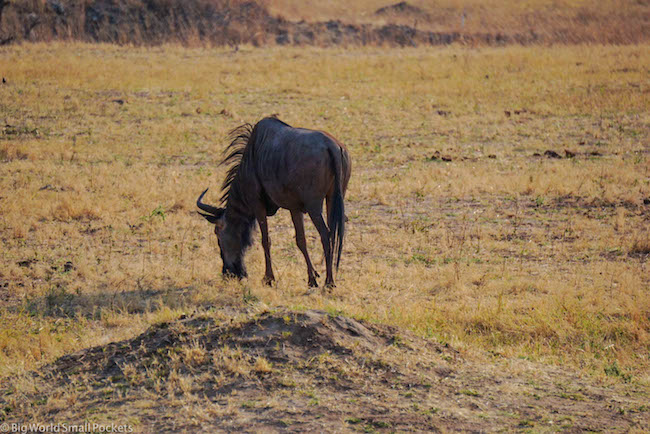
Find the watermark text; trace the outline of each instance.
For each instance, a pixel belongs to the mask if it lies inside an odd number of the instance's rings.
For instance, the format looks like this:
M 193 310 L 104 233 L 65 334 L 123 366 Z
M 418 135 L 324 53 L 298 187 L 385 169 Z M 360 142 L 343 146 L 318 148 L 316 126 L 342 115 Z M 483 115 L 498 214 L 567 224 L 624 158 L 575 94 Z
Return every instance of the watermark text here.
M 82 424 L 56 423 L 4 423 L 0 424 L 0 433 L 134 433 L 134 428 L 130 425 L 109 423 L 111 424 L 93 423 L 87 422 Z

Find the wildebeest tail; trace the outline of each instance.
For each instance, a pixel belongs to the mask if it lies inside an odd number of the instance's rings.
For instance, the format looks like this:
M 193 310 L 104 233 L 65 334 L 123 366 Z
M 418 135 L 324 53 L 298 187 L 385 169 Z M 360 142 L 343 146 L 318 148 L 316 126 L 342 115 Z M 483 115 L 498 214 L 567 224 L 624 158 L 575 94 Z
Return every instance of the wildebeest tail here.
M 330 246 L 333 256 L 336 252 L 336 266 L 338 271 L 343 245 L 343 241 L 345 229 L 345 219 L 344 204 L 342 190 L 342 180 L 343 172 L 341 155 L 336 155 L 336 153 L 332 148 L 328 148 L 331 167 L 334 174 L 335 182 L 333 200 L 331 206 L 330 214 L 328 217 L 328 225 L 330 232 Z

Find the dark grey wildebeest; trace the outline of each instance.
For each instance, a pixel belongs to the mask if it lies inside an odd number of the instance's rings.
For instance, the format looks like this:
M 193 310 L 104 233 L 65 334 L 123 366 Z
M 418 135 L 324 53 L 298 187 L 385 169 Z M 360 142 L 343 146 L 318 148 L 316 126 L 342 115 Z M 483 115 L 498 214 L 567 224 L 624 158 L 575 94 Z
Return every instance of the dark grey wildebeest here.
M 333 270 L 333 259 L 336 252 L 336 265 L 338 270 L 343 243 L 345 219 L 344 198 L 351 172 L 351 162 L 346 147 L 331 136 L 324 132 L 292 127 L 275 118 L 264 118 L 255 125 L 244 124 L 231 132 L 232 143 L 226 149 L 227 155 L 221 164 L 231 164 L 222 187 L 221 208 L 202 203 L 207 188 L 198 198 L 197 205 L 204 213 L 198 212 L 214 225 L 223 263 L 222 274 L 243 278 L 247 275 L 243 259 L 246 250 L 252 243 L 252 232 L 256 220 L 259 225 L 265 257 L 266 269 L 263 281 L 268 285 L 274 280 L 267 223 L 267 216 L 273 216 L 279 208 L 289 209 L 295 228 L 296 242 L 306 261 L 309 287 L 319 286 L 315 278 L 319 277 L 310 260 L 307 249 L 304 229 L 303 214 L 308 213 L 320 235 L 326 262 L 326 287 L 334 287 Z M 327 223 L 323 220 L 322 211 L 324 199 L 326 201 Z

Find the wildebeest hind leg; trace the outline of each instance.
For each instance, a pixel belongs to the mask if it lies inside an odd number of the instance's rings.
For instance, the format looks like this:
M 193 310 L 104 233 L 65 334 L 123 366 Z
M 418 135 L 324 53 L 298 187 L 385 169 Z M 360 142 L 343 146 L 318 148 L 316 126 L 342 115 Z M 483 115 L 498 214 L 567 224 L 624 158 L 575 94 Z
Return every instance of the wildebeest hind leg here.
M 308 285 L 311 287 L 317 287 L 318 285 L 316 278 L 318 277 L 318 273 L 316 273 L 310 260 L 308 253 L 305 236 L 304 227 L 303 212 L 296 210 L 292 210 L 291 213 L 296 235 L 296 243 L 299 249 L 302 253 L 306 262 L 308 274 Z
M 328 288 L 335 287 L 332 269 L 332 254 L 331 243 L 329 234 L 329 230 L 322 216 L 322 202 L 320 202 L 317 207 L 312 207 L 308 208 L 308 212 L 312 221 L 319 233 L 323 247 L 326 264 L 326 276 L 325 287 Z

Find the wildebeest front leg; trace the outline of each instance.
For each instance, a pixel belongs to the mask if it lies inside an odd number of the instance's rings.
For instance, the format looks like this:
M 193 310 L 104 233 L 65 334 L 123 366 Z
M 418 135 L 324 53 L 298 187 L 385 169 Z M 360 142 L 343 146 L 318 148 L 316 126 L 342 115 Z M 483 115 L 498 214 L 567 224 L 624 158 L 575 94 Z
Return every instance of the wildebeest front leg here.
M 308 285 L 311 287 L 317 287 L 318 285 L 316 278 L 318 277 L 318 273 L 314 269 L 308 254 L 304 228 L 303 213 L 300 211 L 293 211 L 292 209 L 291 213 L 296 235 L 296 242 L 299 249 L 302 253 L 306 261 L 308 274 Z
M 326 276 L 325 287 L 328 288 L 335 287 L 333 276 L 332 263 L 333 262 L 331 245 L 328 227 L 323 219 L 321 211 L 322 207 L 322 202 L 317 208 L 309 209 L 308 212 L 312 221 L 314 224 L 320 235 L 326 261 Z
M 265 274 L 263 279 L 263 283 L 267 285 L 271 285 L 274 280 L 274 276 L 272 268 L 271 256 L 270 251 L 270 238 L 269 240 L 267 221 L 266 214 L 264 211 L 260 213 L 257 213 L 256 218 L 258 222 L 260 229 L 265 257 L 265 263 L 266 267 Z

